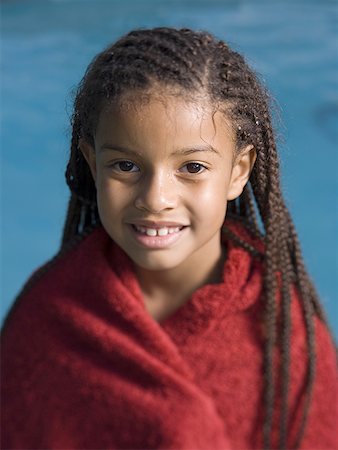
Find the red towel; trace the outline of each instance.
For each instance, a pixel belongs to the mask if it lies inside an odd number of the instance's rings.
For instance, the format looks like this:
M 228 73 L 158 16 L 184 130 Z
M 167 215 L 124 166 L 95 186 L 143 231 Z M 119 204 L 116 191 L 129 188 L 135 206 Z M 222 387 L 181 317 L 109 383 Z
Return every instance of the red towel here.
M 262 263 L 224 238 L 227 251 L 223 282 L 199 288 L 188 301 L 168 319 L 158 324 L 146 311 L 131 260 L 109 237 L 102 228 L 98 228 L 55 263 L 49 271 L 27 291 L 13 307 L 2 334 L 2 449 L 184 449 L 188 450 L 263 449 L 262 439 L 263 409 L 262 405 L 263 381 L 263 337 L 259 319 L 262 308 Z M 337 449 L 338 396 L 337 368 L 333 343 L 324 325 L 316 317 L 315 322 L 317 359 L 315 389 L 302 449 Z M 289 438 L 291 443 L 298 429 L 307 364 L 307 353 L 304 322 L 298 297 L 293 288 L 290 396 L 292 427 Z M 233 229 L 249 241 L 251 237 L 237 224 Z M 278 427 L 278 404 L 274 422 L 274 440 Z M 275 362 L 279 364 L 279 354 L 276 350 Z

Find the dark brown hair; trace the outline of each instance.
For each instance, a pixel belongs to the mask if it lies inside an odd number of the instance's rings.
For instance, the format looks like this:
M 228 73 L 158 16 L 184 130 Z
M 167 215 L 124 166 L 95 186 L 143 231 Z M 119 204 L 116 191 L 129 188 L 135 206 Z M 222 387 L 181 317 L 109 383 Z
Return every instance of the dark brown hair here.
M 132 31 L 97 56 L 89 66 L 77 90 L 72 121 L 71 155 L 66 172 L 66 179 L 71 191 L 70 201 L 63 235 L 62 248 L 66 247 L 90 227 L 100 223 L 96 201 L 96 189 L 88 166 L 79 148 L 79 139 L 83 138 L 92 145 L 100 111 L 106 104 L 115 102 L 130 91 L 147 91 L 155 84 L 179 89 L 182 94 L 193 96 L 201 92 L 208 96 L 211 104 L 217 104 L 231 122 L 237 137 L 237 152 L 246 144 L 253 144 L 257 153 L 257 158 L 248 183 L 240 197 L 228 203 L 228 214 L 244 223 L 253 234 L 262 238 L 265 244 L 264 264 L 264 326 L 266 338 L 264 364 L 264 376 L 265 382 L 264 399 L 265 415 L 263 432 L 264 448 L 271 448 L 272 419 L 276 392 L 273 369 L 273 354 L 275 345 L 280 345 L 282 358 L 281 369 L 282 382 L 279 448 L 286 448 L 289 420 L 288 396 L 290 356 L 290 319 L 291 286 L 294 282 L 299 290 L 306 328 L 309 361 L 306 381 L 306 395 L 301 425 L 292 448 L 299 448 L 306 425 L 315 375 L 316 358 L 314 337 L 314 315 L 318 316 L 329 328 L 317 294 L 305 268 L 296 231 L 282 195 L 280 184 L 279 162 L 271 120 L 269 96 L 255 74 L 248 66 L 242 56 L 207 32 L 196 32 L 189 29 L 157 28 Z M 281 273 L 281 318 L 278 317 L 276 304 L 277 272 Z M 228 230 L 228 236 L 256 257 L 257 251 Z M 276 324 L 280 319 L 282 324 L 280 336 Z

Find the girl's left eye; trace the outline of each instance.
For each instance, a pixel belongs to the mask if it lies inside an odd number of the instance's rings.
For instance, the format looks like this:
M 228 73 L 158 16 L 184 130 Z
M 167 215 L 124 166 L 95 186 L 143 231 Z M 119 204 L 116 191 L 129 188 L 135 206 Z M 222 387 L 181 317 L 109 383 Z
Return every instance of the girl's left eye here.
M 203 172 L 206 168 L 205 166 L 199 163 L 191 162 L 193 163 L 188 163 L 183 166 L 181 170 L 184 168 L 187 170 L 183 170 L 183 172 L 187 172 L 193 174 L 199 173 Z

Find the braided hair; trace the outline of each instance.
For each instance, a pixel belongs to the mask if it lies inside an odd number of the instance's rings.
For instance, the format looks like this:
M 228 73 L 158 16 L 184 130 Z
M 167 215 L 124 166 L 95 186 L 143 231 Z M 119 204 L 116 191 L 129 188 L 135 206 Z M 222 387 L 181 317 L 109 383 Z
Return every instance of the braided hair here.
M 306 328 L 308 355 L 308 366 L 306 382 L 306 394 L 301 424 L 292 448 L 299 448 L 305 430 L 314 382 L 316 361 L 314 330 L 314 314 L 329 327 L 317 294 L 305 268 L 296 231 L 281 192 L 278 157 L 270 112 L 270 99 L 266 90 L 240 54 L 230 49 L 225 43 L 207 32 L 162 27 L 151 29 L 131 31 L 95 57 L 89 66 L 77 90 L 72 121 L 71 153 L 66 172 L 66 178 L 71 194 L 63 234 L 61 250 L 90 227 L 100 224 L 97 206 L 95 185 L 88 166 L 79 148 L 79 142 L 81 138 L 94 146 L 94 134 L 102 108 L 108 103 L 116 102 L 126 93 L 148 91 L 155 83 L 167 87 L 179 88 L 183 95 L 192 95 L 202 92 L 208 96 L 211 104 L 217 104 L 226 117 L 230 119 L 236 135 L 236 151 L 240 152 L 244 145 L 253 144 L 257 153 L 257 158 L 248 182 L 240 196 L 228 203 L 228 214 L 245 224 L 252 233 L 264 239 L 265 246 L 264 294 L 264 313 L 263 322 L 265 333 L 264 362 L 264 412 L 263 440 L 265 450 L 271 447 L 272 418 L 276 393 L 273 365 L 274 347 L 281 345 L 281 410 L 279 440 L 279 448 L 286 448 L 289 422 L 288 392 L 289 386 L 291 316 L 290 318 L 291 284 L 295 282 L 299 291 Z M 255 249 L 225 228 L 230 238 L 257 257 Z M 279 284 L 275 275 L 281 273 L 281 318 L 277 317 L 276 292 Z M 279 337 L 277 323 L 280 319 L 282 325 Z

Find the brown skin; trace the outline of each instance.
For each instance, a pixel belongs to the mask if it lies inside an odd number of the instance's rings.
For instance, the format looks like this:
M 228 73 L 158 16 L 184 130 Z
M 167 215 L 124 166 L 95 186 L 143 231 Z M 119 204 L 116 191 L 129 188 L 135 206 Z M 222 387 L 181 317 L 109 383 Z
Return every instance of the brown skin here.
M 210 105 L 202 99 L 192 103 L 168 94 L 158 97 L 154 92 L 148 102 L 138 102 L 136 107 L 105 110 L 101 114 L 95 136 L 95 149 L 82 139 L 79 145 L 88 163 L 96 184 L 99 212 L 103 226 L 114 241 L 128 254 L 135 264 L 135 271 L 144 295 L 145 306 L 156 320 L 162 320 L 170 315 L 184 303 L 196 289 L 206 284 L 222 282 L 222 266 L 226 256 L 220 240 L 221 228 L 225 218 L 227 200 L 232 200 L 239 196 L 248 180 L 256 158 L 255 149 L 251 145 L 244 147 L 235 159 L 235 143 L 233 131 L 221 112 L 217 111 L 212 119 Z M 138 219 L 158 221 L 173 221 L 188 226 L 179 240 L 173 245 L 163 249 L 151 249 L 142 247 L 133 237 L 129 224 Z M 200 151 L 184 155 L 177 152 L 188 147 L 196 147 L 211 145 L 218 152 Z M 128 172 L 125 165 L 120 166 L 121 161 L 130 161 Z M 116 150 L 116 146 L 125 148 L 133 153 Z M 198 167 L 198 173 L 190 173 L 192 168 Z M 196 162 L 201 166 L 191 166 Z

